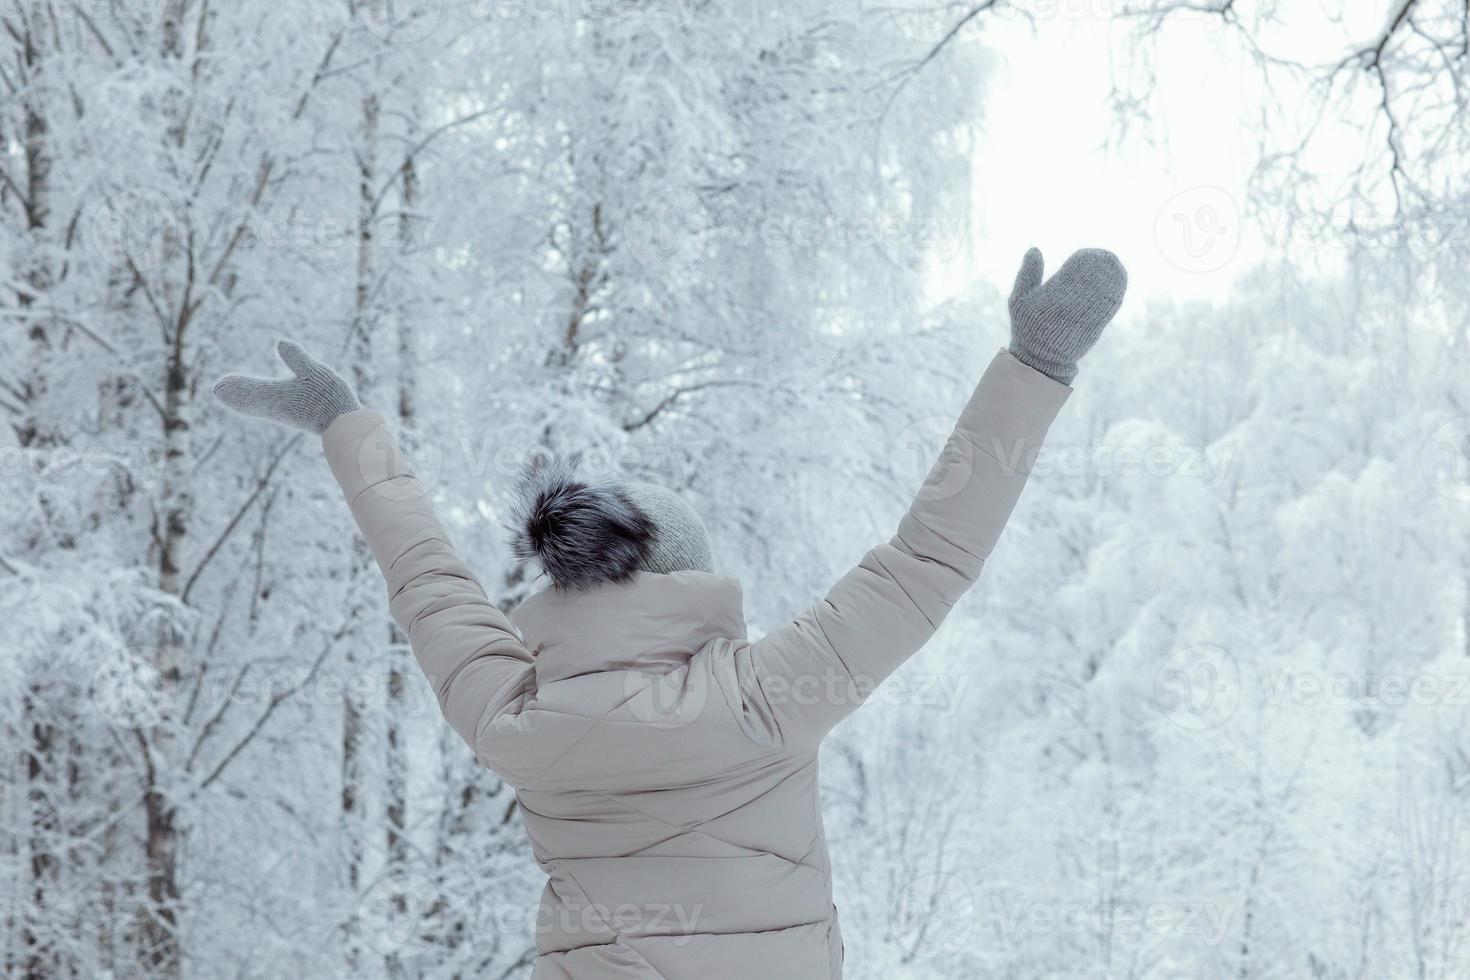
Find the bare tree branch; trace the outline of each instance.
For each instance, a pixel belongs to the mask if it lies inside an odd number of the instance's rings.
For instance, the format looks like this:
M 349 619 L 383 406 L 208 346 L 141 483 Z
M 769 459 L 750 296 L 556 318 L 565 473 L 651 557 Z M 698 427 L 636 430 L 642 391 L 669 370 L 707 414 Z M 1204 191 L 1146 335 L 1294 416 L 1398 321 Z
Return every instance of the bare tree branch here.
M 187 603 L 192 590 L 200 576 L 236 529 L 246 514 L 270 483 L 281 461 L 301 442 L 303 435 L 297 434 L 284 442 L 273 456 L 251 492 L 240 505 L 216 538 L 206 550 L 198 565 L 189 576 L 180 594 L 180 601 Z

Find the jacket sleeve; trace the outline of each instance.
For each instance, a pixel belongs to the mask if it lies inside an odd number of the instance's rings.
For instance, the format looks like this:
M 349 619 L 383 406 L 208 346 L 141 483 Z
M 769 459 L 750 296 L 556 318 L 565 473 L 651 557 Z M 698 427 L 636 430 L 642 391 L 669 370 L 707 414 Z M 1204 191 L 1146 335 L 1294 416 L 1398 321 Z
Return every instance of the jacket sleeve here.
M 775 743 L 796 747 L 815 744 L 930 638 L 955 603 L 973 585 L 1017 502 L 1049 426 L 1072 391 L 1001 350 L 989 365 L 892 540 L 874 547 L 822 600 L 791 622 L 773 630 L 734 657 L 745 714 Z
M 500 770 L 494 746 L 487 744 L 486 734 L 495 718 L 518 709 L 533 686 L 533 659 L 505 615 L 487 597 L 477 579 L 457 555 L 420 482 L 413 476 L 381 414 L 364 409 L 339 417 L 322 436 L 326 457 L 357 523 L 386 581 L 391 615 L 409 639 L 415 657 L 434 690 L 445 718 L 488 768 Z

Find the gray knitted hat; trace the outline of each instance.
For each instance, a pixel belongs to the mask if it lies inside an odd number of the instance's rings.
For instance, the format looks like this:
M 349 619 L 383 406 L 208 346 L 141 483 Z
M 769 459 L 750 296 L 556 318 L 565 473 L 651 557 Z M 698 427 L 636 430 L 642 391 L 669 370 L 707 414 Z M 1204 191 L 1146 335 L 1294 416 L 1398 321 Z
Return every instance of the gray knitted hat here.
M 638 571 L 666 573 L 684 570 L 712 571 L 707 533 L 697 513 L 674 492 L 654 484 L 601 482 L 581 479 L 570 464 L 532 465 L 518 484 L 508 522 L 513 552 L 519 560 L 532 562 L 559 588 L 588 588 L 605 581 L 622 581 Z

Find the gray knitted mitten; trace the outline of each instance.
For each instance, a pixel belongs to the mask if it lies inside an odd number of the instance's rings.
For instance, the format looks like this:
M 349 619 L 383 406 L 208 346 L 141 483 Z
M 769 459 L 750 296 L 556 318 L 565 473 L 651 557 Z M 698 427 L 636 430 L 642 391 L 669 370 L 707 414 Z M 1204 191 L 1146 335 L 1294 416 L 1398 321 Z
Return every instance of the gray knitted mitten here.
M 1070 384 L 1076 375 L 1080 358 L 1094 345 L 1102 331 L 1120 308 L 1127 286 L 1127 273 L 1117 256 L 1102 249 L 1085 249 L 1077 251 L 1043 284 L 1044 261 L 1041 252 L 1034 247 L 1026 253 L 1009 302 L 1012 330 L 1010 352 L 1024 363 L 1062 383 Z
M 336 373 L 311 357 L 297 344 L 283 340 L 277 343 L 277 353 L 294 374 L 290 379 L 266 379 L 235 375 L 221 377 L 213 387 L 214 395 L 228 407 L 243 414 L 267 419 L 321 434 L 340 416 L 360 409 L 361 405 L 348 384 Z

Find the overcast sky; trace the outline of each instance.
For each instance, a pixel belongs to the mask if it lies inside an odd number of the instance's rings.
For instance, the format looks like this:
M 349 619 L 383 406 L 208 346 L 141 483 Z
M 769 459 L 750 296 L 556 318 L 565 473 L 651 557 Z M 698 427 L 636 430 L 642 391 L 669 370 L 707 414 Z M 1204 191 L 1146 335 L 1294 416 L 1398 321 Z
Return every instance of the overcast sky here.
M 1263 254 L 1262 237 L 1243 228 L 1239 216 L 1247 173 L 1255 157 L 1255 136 L 1241 126 L 1242 82 L 1249 70 L 1220 39 L 1199 28 L 1177 32 L 1160 64 L 1165 113 L 1153 129 L 1159 145 L 1135 143 L 1122 152 L 1104 148 L 1115 121 L 1107 104 L 1111 56 L 1120 52 L 1104 18 L 1060 15 L 1029 24 L 993 19 L 976 37 L 998 58 L 986 86 L 985 113 L 977 162 L 973 229 L 974 269 L 952 265 L 942 281 L 954 287 L 976 275 L 1008 291 L 1020 256 L 1031 243 L 1041 246 L 1051 268 L 1077 247 L 1096 245 L 1116 250 L 1130 270 L 1134 301 L 1150 295 L 1219 297 L 1243 269 Z

